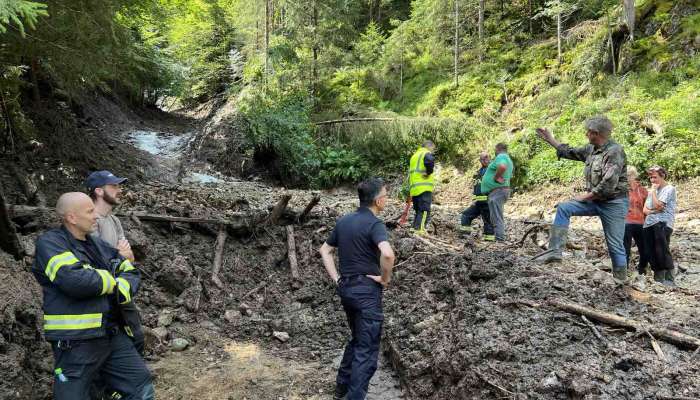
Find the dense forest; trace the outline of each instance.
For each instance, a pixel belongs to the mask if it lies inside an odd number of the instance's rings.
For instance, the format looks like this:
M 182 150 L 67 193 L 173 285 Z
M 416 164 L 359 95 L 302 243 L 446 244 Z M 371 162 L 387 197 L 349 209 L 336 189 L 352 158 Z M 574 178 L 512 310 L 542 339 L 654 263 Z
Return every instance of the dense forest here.
M 397 174 L 419 141 L 431 137 L 437 144 L 441 162 L 459 166 L 470 165 L 477 153 L 501 139 L 509 143 L 516 162 L 518 184 L 525 186 L 578 177 L 581 171 L 557 160 L 553 151 L 535 139 L 534 127 L 549 126 L 557 136 L 576 144 L 584 142 L 581 121 L 594 114 L 605 113 L 615 122 L 614 138 L 625 146 L 630 163 L 643 167 L 655 163 L 666 165 L 675 179 L 700 174 L 700 53 L 700 11 L 695 0 L 516 0 L 314 0 L 301 2 L 285 0 L 53 0 L 49 1 L 3 0 L 0 6 L 0 83 L 3 149 L 10 151 L 15 142 L 31 140 L 36 128 L 24 110 L 47 98 L 79 103 L 89 101 L 90 93 L 100 92 L 120 96 L 139 107 L 190 108 L 216 98 L 233 98 L 244 123 L 249 152 L 275 156 L 281 177 L 298 185 L 329 186 L 352 181 L 377 170 Z

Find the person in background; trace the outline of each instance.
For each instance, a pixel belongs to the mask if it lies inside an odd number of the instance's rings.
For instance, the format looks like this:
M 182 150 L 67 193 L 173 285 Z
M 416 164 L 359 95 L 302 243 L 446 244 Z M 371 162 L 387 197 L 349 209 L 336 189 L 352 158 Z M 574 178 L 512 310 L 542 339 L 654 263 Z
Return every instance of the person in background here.
M 586 137 L 589 143 L 581 147 L 573 147 L 556 140 L 551 132 L 543 128 L 537 128 L 536 132 L 542 139 L 556 149 L 557 157 L 578 161 L 585 163 L 584 173 L 586 182 L 586 192 L 569 201 L 558 203 L 555 218 L 550 228 L 550 233 L 548 250 L 536 256 L 532 259 L 542 263 L 561 261 L 563 248 L 566 244 L 569 224 L 572 216 L 598 216 L 602 224 L 609 255 L 612 262 L 613 276 L 618 282 L 627 283 L 627 260 L 624 247 L 625 218 L 628 207 L 628 191 L 626 155 L 622 146 L 611 139 L 613 123 L 606 116 L 596 116 L 586 120 L 584 124 Z
M 668 286 L 675 286 L 673 271 L 674 267 L 672 255 L 670 249 L 670 240 L 674 225 L 676 205 L 676 188 L 666 182 L 667 172 L 663 167 L 653 166 L 648 169 L 648 174 L 652 185 L 646 200 L 643 211 L 646 216 L 643 227 L 645 245 L 648 250 L 649 257 L 654 274 L 654 280 Z
M 510 181 L 513 175 L 514 165 L 510 157 L 507 152 L 509 147 L 504 143 L 498 143 L 495 147 L 495 158 L 490 162 L 482 179 L 481 184 L 481 193 L 489 196 L 487 198 L 491 224 L 493 224 L 495 233 L 495 240 L 501 242 L 505 242 L 505 229 L 504 206 L 510 197 L 511 190 L 510 185 Z
M 624 245 L 627 258 L 628 268 L 630 260 L 632 243 L 633 239 L 638 250 L 639 256 L 639 261 L 637 265 L 637 270 L 640 275 L 644 275 L 648 262 L 648 256 L 644 242 L 643 228 L 645 217 L 643 210 L 648 194 L 647 189 L 638 181 L 639 175 L 637 169 L 633 166 L 627 166 L 627 172 L 629 187 L 628 197 L 629 199 L 629 206 L 627 215 L 625 221 Z
M 424 142 L 420 148 L 411 156 L 409 167 L 409 188 L 415 214 L 412 228 L 416 234 L 423 235 L 427 233 L 426 228 L 430 221 L 432 198 L 434 187 L 434 175 L 435 159 L 434 154 L 435 146 L 433 142 L 428 140 Z
M 488 203 L 488 195 L 482 194 L 481 189 L 481 182 L 484 175 L 491 160 L 488 153 L 481 152 L 479 159 L 481 166 L 474 176 L 475 184 L 473 190 L 473 204 L 463 212 L 461 216 L 460 232 L 467 233 L 467 234 L 472 232 L 471 224 L 473 220 L 481 216 L 483 223 L 483 240 L 488 241 L 495 241 L 494 229 L 490 219 L 490 213 Z

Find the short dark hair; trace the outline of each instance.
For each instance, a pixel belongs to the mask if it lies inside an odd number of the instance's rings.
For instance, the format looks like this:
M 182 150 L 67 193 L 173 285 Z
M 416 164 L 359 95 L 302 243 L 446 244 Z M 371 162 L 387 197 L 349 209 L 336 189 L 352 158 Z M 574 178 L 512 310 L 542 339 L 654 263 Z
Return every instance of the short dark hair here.
M 96 188 L 89 188 L 88 191 L 88 196 L 94 201 L 97 199 Z
M 358 183 L 357 189 L 361 207 L 367 207 L 371 206 L 385 185 L 384 181 L 381 178 L 375 177 L 364 180 L 359 185 Z
M 430 140 L 425 140 L 422 145 L 422 147 L 429 148 L 435 148 L 435 144 Z
M 502 143 L 497 143 L 495 146 L 496 151 L 499 152 L 507 152 L 508 148 L 507 144 L 500 142 Z

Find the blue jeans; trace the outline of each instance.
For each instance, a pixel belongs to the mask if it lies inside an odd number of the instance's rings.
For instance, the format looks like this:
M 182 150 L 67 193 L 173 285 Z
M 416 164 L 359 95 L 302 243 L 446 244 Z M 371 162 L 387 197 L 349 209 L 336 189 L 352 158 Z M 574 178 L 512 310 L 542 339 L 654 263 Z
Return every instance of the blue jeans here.
M 351 330 L 352 336 L 345 349 L 336 380 L 337 385 L 346 385 L 348 389 L 347 400 L 364 400 L 368 390 L 369 382 L 377 368 L 383 318 L 382 301 L 382 286 L 362 275 L 346 278 L 341 278 L 337 291 L 340 297 Z
M 625 219 L 628 209 L 628 197 L 605 201 L 588 201 L 584 202 L 573 200 L 558 204 L 555 219 L 553 224 L 559 226 L 568 227 L 571 216 L 599 216 L 601 220 L 610 257 L 614 268 L 623 267 L 627 265 L 627 259 L 624 245 L 625 223 Z

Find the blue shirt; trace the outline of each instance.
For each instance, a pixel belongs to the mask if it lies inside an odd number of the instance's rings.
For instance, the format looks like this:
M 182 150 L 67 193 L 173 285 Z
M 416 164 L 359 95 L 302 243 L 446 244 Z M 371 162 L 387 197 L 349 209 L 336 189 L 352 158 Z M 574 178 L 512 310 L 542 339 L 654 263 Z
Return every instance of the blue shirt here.
M 378 219 L 367 207 L 361 207 L 356 211 L 345 215 L 338 220 L 335 227 L 330 236 L 325 242 L 329 245 L 338 248 L 339 258 L 339 271 L 342 278 L 356 275 L 380 275 L 380 266 L 379 262 L 380 254 L 378 244 L 384 241 L 388 241 L 388 236 L 384 222 Z

